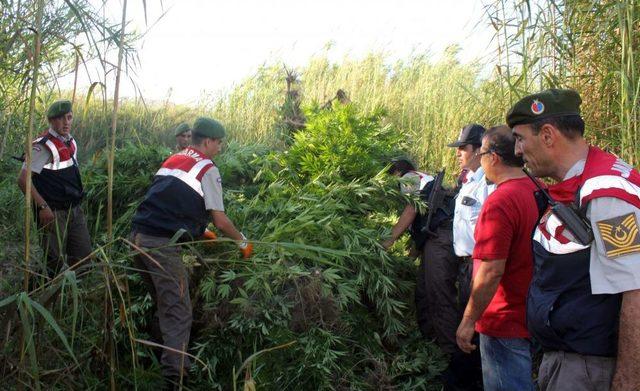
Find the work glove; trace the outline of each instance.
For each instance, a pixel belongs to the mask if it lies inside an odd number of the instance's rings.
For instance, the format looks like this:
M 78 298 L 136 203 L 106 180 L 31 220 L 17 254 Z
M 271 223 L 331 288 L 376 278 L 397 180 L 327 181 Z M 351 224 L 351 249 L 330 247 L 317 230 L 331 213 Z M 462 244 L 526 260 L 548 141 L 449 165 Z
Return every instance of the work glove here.
M 203 239 L 209 241 L 205 243 L 208 246 L 214 246 L 215 244 L 215 242 L 211 242 L 211 240 L 213 240 L 217 239 L 217 236 L 215 232 L 208 230 L 210 229 L 205 229 L 205 230 L 202 236 Z
M 247 239 L 244 234 L 241 233 L 243 240 L 244 241 L 239 242 L 238 245 L 239 248 L 243 258 L 246 259 L 250 258 L 253 252 L 253 246 Z
M 208 230 L 210 229 L 205 229 L 203 236 L 204 239 L 207 240 L 213 240 L 217 239 L 217 236 L 215 232 Z

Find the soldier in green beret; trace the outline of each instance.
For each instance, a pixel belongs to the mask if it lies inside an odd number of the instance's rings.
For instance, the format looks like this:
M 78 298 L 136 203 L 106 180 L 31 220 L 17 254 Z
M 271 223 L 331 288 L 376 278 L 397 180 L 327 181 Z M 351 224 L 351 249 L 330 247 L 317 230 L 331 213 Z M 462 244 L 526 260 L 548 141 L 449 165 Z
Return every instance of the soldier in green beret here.
M 135 256 L 138 269 L 145 271 L 143 275 L 153 296 L 157 309 L 156 315 L 162 335 L 162 344 L 170 348 L 163 351 L 161 360 L 163 375 L 168 386 L 178 386 L 179 379 L 185 376 L 190 365 L 189 357 L 179 352 L 187 352 L 192 319 L 192 311 L 189 293 L 187 272 L 181 258 L 180 248 L 171 244 L 171 239 L 182 232 L 178 242 L 198 240 L 202 237 L 209 222 L 213 221 L 214 226 L 228 237 L 236 241 L 243 258 L 251 257 L 253 247 L 227 216 L 224 209 L 220 172 L 211 159 L 220 153 L 223 139 L 227 132 L 219 122 L 209 118 L 198 118 L 193 125 L 193 144 L 168 158 L 157 172 L 151 186 L 133 218 L 131 238 L 137 249 L 145 250 Z
M 37 218 L 37 226 L 43 231 L 42 242 L 47 261 L 47 275 L 54 276 L 64 264 L 73 265 L 91 254 L 91 241 L 84 215 L 80 206 L 84 194 L 77 159 L 77 145 L 70 133 L 73 120 L 72 103 L 66 99 L 54 102 L 48 109 L 47 116 L 50 127 L 34 140 L 32 146 L 32 159 L 29 167 L 24 163 L 18 178 L 18 184 L 23 193 L 26 191 L 26 178 L 27 170 L 31 170 L 32 176 L 31 194 Z
M 184 122 L 176 127 L 174 132 L 176 140 L 176 144 L 175 149 L 176 152 L 183 150 L 191 144 L 192 131 L 188 123 Z
M 549 196 L 538 199 L 538 210 L 541 217 L 533 235 L 534 273 L 527 300 L 527 328 L 545 351 L 537 380 L 541 390 L 640 390 L 640 238 L 638 222 L 640 218 L 640 172 L 614 155 L 588 144 L 584 137 L 585 124 L 580 114 L 581 98 L 575 90 L 551 89 L 521 98 L 507 114 L 507 121 L 516 139 L 515 152 L 523 157 L 529 171 L 535 176 L 549 178 L 554 182 L 547 190 Z

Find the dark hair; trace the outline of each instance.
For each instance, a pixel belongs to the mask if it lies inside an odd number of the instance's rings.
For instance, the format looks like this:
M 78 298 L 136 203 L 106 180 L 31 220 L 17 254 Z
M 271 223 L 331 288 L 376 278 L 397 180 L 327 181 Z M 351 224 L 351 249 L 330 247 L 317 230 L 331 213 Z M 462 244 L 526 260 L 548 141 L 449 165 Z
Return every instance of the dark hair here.
M 210 138 L 197 133 L 193 133 L 192 131 L 192 139 L 191 143 L 194 145 L 200 145 L 205 139 Z
M 532 133 L 535 135 L 539 134 L 540 130 L 545 124 L 549 124 L 555 127 L 567 138 L 572 140 L 580 136 L 581 138 L 584 134 L 585 124 L 580 115 L 566 115 L 564 116 L 558 116 L 545 118 L 531 123 L 532 129 Z
M 524 167 L 524 162 L 521 156 L 515 156 L 515 139 L 510 128 L 505 125 L 501 125 L 490 128 L 483 134 L 483 139 L 487 139 L 488 143 L 488 151 L 491 151 L 497 154 L 502 160 L 505 165 L 512 167 Z
M 413 163 L 406 159 L 399 159 L 397 160 L 393 160 L 389 171 L 390 174 L 394 175 L 399 172 L 401 176 L 406 174 L 407 172 L 417 170 Z

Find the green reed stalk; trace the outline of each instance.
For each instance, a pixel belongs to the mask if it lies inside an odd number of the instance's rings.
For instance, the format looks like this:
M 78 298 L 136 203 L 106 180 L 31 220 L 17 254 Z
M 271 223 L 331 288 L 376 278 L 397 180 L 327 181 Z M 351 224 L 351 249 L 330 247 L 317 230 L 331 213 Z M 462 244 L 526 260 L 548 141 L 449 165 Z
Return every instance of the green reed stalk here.
M 113 110 L 111 124 L 111 138 L 108 162 L 108 191 L 107 214 L 107 234 L 110 242 L 113 238 L 113 186 L 114 166 L 115 154 L 116 136 L 117 122 L 119 103 L 119 91 L 122 66 L 122 62 L 124 50 L 124 45 L 126 21 L 127 0 L 124 0 L 123 4 L 121 25 L 120 38 L 118 42 L 119 49 L 118 52 L 118 62 L 116 72 L 116 76 L 114 92 Z
M 622 132 L 622 152 L 632 165 L 638 163 L 640 154 L 638 150 L 638 109 L 640 86 L 636 69 L 634 48 L 638 43 L 638 39 L 636 35 L 640 29 L 638 27 L 638 21 L 634 11 L 638 7 L 636 1 L 632 1 L 626 0 L 619 3 L 617 8 L 618 14 L 618 26 L 620 33 L 621 52 L 620 59 L 620 93 L 619 112 L 620 124 Z
M 76 93 L 77 91 L 78 73 L 80 61 L 80 56 L 79 49 L 74 47 L 75 56 L 74 75 L 73 93 L 72 96 L 72 106 L 76 105 L 75 104 Z
M 122 70 L 122 62 L 124 50 L 125 29 L 126 25 L 127 0 L 123 1 L 121 28 L 118 43 L 118 59 L 114 91 L 113 109 L 111 121 L 111 130 L 108 163 L 108 189 L 107 212 L 107 232 L 108 240 L 112 242 L 113 236 L 113 186 L 115 155 L 119 98 L 120 81 Z M 111 336 L 111 331 L 113 327 L 113 315 L 111 309 L 113 300 L 110 283 L 110 277 L 105 269 L 105 281 L 108 288 L 105 292 L 105 324 L 108 354 L 109 355 L 110 387 L 112 391 L 116 391 L 115 373 L 116 369 L 115 350 L 114 342 Z
M 31 164 L 31 145 L 35 124 L 35 106 L 37 91 L 40 61 L 42 20 L 44 11 L 44 0 L 38 0 L 36 4 L 36 13 L 34 41 L 34 53 L 32 63 L 32 81 L 30 97 L 28 127 L 24 148 L 25 152 L 26 172 L 25 209 L 24 227 L 25 231 L 24 240 L 24 263 L 23 290 L 27 292 L 29 283 L 30 237 L 32 202 L 31 191 L 32 187 L 31 178 L 32 174 L 29 168 Z M 23 366 L 26 351 L 25 348 L 25 340 L 27 336 L 27 332 L 28 324 L 23 324 L 20 344 L 21 348 L 20 355 L 20 365 Z M 38 383 L 36 379 L 36 387 L 38 387 Z

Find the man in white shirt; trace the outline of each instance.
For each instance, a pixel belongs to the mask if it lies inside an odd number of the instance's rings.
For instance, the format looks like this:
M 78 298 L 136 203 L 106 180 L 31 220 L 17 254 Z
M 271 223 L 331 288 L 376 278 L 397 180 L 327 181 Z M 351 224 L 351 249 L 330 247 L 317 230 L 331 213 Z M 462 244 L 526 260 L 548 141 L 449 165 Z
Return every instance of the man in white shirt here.
M 471 256 L 475 245 L 474 232 L 477 220 L 484 201 L 496 186 L 488 184 L 483 170 L 480 164 L 480 158 L 477 154 L 481 144 L 481 140 L 485 130 L 481 125 L 471 124 L 463 128 L 457 141 L 448 145 L 457 149 L 456 154 L 461 170 L 465 170 L 466 174 L 464 178 L 456 200 L 453 225 L 453 244 L 455 255 L 461 258 L 463 274 L 465 278 L 465 284 L 460 285 L 464 301 L 468 300 L 472 266 Z
M 474 238 L 474 231 L 479 214 L 484 202 L 495 186 L 488 184 L 478 156 L 485 128 L 477 124 L 469 124 L 461 129 L 458 140 L 447 145 L 456 149 L 456 156 L 458 160 L 460 169 L 464 172 L 460 189 L 455 200 L 455 208 L 453 222 L 453 250 L 459 261 L 459 269 L 457 278 L 458 286 L 458 299 L 460 318 L 469 298 L 471 287 L 471 279 L 473 262 L 471 257 L 475 243 Z M 463 389 L 481 389 L 482 380 L 480 358 L 477 351 L 469 355 L 458 349 L 452 356 L 450 364 L 444 374 L 445 381 L 449 378 L 457 379 L 462 378 L 468 379 L 467 384 L 457 386 Z

